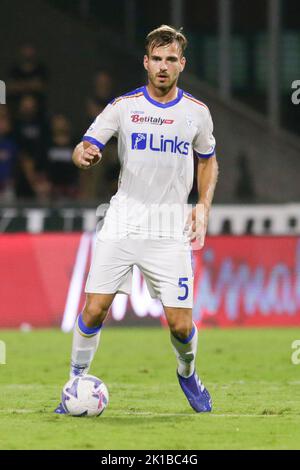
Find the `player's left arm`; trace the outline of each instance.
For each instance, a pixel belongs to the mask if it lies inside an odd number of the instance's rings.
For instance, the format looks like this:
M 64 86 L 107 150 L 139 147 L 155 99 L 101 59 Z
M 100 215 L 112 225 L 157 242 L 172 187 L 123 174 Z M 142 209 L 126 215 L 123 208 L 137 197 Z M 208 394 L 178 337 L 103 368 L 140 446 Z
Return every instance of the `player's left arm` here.
M 210 209 L 212 204 L 213 198 L 218 176 L 218 165 L 216 156 L 215 154 L 208 158 L 199 158 L 198 162 L 197 175 L 198 199 L 196 206 L 192 211 L 192 232 L 191 241 L 197 239 L 199 241 L 201 249 L 203 247 L 207 228 Z
M 194 207 L 191 213 L 190 241 L 198 240 L 201 248 L 203 247 L 208 223 L 209 213 L 213 199 L 213 198 L 218 176 L 218 165 L 215 150 L 215 139 L 213 135 L 213 124 L 209 110 L 207 108 L 203 113 L 199 131 L 194 142 L 194 149 L 198 158 L 197 175 L 198 199 L 196 207 Z

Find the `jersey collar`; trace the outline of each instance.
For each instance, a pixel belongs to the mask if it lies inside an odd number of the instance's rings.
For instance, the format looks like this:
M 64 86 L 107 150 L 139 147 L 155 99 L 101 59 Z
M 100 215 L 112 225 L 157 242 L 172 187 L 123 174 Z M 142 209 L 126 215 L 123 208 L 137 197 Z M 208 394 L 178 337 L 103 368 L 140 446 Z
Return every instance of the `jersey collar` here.
M 147 87 L 143 85 L 142 90 L 144 95 L 147 100 L 154 105 L 161 108 L 166 108 L 171 107 L 177 104 L 181 99 L 183 95 L 183 90 L 178 88 L 178 91 L 177 98 L 171 101 L 166 103 L 162 103 L 157 101 L 150 97 L 149 92 L 148 94 Z

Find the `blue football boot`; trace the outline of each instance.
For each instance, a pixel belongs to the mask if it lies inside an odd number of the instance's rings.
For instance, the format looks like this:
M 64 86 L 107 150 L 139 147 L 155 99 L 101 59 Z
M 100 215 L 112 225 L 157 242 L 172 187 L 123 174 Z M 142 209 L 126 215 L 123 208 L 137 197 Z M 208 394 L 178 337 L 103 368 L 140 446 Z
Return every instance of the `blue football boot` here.
M 59 414 L 68 414 L 68 413 L 63 406 L 63 405 L 61 402 L 56 409 L 55 408 L 54 413 Z
M 63 391 L 62 394 L 61 398 L 61 402 L 54 411 L 54 413 L 62 415 L 69 414 L 67 410 L 66 401 L 70 399 L 69 398 Z
M 191 407 L 197 412 L 210 412 L 212 409 L 212 401 L 209 393 L 200 380 L 195 370 L 191 377 L 185 378 L 181 376 L 177 373 L 179 383 Z

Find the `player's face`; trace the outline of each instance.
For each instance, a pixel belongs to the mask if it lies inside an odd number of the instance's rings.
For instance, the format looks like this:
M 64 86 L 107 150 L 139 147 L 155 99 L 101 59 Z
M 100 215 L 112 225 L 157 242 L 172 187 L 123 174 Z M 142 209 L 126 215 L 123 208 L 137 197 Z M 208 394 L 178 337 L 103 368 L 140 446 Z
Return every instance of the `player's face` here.
M 144 56 L 144 66 L 148 73 L 149 82 L 156 88 L 160 89 L 162 91 L 169 91 L 177 82 L 179 75 L 183 70 L 185 65 L 185 58 L 181 56 L 181 51 L 176 41 L 171 44 L 166 46 L 155 47 L 149 52 L 149 56 L 147 55 Z

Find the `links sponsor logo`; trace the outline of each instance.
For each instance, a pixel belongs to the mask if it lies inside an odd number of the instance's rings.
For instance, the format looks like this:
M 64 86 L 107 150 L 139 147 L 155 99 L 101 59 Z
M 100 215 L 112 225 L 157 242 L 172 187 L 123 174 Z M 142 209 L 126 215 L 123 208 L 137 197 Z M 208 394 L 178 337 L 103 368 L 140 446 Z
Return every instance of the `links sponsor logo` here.
M 160 117 L 146 116 L 141 116 L 138 114 L 132 114 L 131 117 L 131 121 L 134 123 L 140 123 L 138 124 L 144 123 L 158 125 L 169 124 L 173 124 L 174 122 L 174 120 L 170 119 L 165 119 Z
M 131 146 L 132 150 L 150 150 L 154 152 L 160 152 L 165 153 L 167 152 L 175 154 L 184 155 L 188 155 L 190 143 L 179 139 L 177 135 L 174 139 L 166 138 L 162 135 L 159 137 L 152 134 L 142 133 L 132 133 L 131 138 Z

